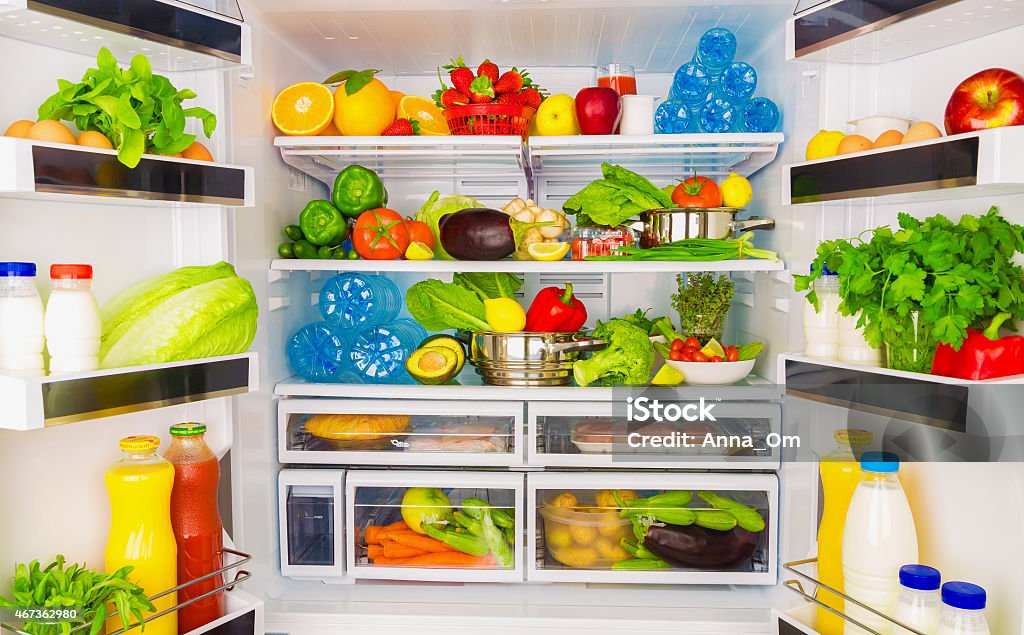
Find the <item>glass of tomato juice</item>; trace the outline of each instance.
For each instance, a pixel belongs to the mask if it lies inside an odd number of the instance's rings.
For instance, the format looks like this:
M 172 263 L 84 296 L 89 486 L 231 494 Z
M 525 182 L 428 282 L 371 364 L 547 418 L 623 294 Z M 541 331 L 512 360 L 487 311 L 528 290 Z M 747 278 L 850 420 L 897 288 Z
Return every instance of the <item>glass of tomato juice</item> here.
M 610 87 L 617 91 L 621 96 L 630 95 L 636 95 L 637 91 L 634 67 L 632 65 L 613 63 L 611 64 L 599 65 L 597 75 L 597 82 L 599 87 Z

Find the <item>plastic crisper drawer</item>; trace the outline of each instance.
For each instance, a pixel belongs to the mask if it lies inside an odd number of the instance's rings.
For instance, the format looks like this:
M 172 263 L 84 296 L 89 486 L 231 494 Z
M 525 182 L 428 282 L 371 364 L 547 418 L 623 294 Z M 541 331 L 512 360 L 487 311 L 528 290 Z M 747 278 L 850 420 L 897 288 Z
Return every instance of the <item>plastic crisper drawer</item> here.
M 344 577 L 343 505 L 344 470 L 333 470 L 284 469 L 279 473 L 278 486 L 281 570 L 283 576 L 298 579 L 335 581 Z
M 595 472 L 591 473 L 535 473 L 527 476 L 527 535 L 531 538 L 527 560 L 527 581 L 562 582 L 751 585 L 775 585 L 777 580 L 778 478 L 773 474 L 647 473 Z M 668 491 L 673 494 L 656 502 L 628 504 L 631 499 L 645 499 Z M 660 558 L 652 558 L 637 549 L 641 535 L 644 547 Z M 613 489 L 627 510 L 624 516 L 612 493 Z M 723 510 L 727 507 L 737 510 L 735 515 Z
M 346 532 L 347 574 L 354 578 L 456 582 L 521 582 L 523 578 L 523 518 L 524 480 L 522 474 L 489 472 L 453 471 L 377 471 L 349 470 L 346 477 Z M 483 526 L 484 538 L 485 551 L 474 553 L 448 546 L 449 541 L 436 540 L 414 530 L 414 525 L 429 522 L 432 531 L 454 531 L 454 527 L 470 525 L 476 521 L 482 523 L 472 532 L 477 534 Z M 490 508 L 481 512 L 481 504 Z M 469 529 L 459 535 L 471 534 Z
M 595 467 L 627 470 L 644 469 L 777 470 L 781 462 L 781 406 L 776 403 L 715 402 L 713 411 L 716 421 L 690 422 L 664 422 L 628 421 L 625 405 L 608 402 L 530 402 L 527 408 L 527 460 L 530 465 L 558 467 Z
M 523 402 L 382 400 L 362 399 L 283 399 L 278 404 L 278 441 L 280 462 L 292 464 L 420 466 L 510 466 L 523 464 Z

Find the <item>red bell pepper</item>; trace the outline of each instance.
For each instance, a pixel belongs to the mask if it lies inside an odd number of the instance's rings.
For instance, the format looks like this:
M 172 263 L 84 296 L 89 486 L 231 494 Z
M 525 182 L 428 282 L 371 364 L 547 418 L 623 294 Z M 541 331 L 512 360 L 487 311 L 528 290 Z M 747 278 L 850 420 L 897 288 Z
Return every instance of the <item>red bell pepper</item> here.
M 979 380 L 1024 374 L 1024 336 L 1010 336 L 998 337 L 999 328 L 1011 315 L 1004 312 L 995 316 L 988 327 L 983 331 L 968 328 L 968 335 L 958 351 L 947 344 L 939 344 L 933 360 L 932 374 L 971 380 Z
M 538 292 L 527 312 L 524 330 L 530 332 L 574 332 L 579 330 L 587 320 L 587 310 L 581 301 L 573 295 L 571 284 L 567 282 L 564 290 L 557 287 L 547 287 Z

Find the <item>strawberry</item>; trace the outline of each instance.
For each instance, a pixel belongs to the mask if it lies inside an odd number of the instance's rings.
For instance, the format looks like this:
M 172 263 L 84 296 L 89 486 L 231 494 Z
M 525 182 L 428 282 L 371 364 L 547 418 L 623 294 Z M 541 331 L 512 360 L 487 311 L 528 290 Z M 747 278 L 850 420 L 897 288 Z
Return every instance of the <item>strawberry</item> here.
M 465 94 L 458 90 L 453 88 L 442 91 L 439 97 L 441 108 L 445 109 L 468 104 L 471 100 Z
M 450 79 L 455 88 L 464 94 L 470 94 L 470 85 L 474 79 L 473 71 L 465 65 L 464 57 L 460 56 L 456 59 L 452 59 L 450 64 L 442 67 L 450 71 Z
M 493 83 L 497 82 L 499 78 L 499 67 L 488 59 L 485 59 L 483 63 L 480 64 L 477 71 L 477 76 L 486 77 Z
M 501 75 L 499 79 L 495 82 L 493 87 L 495 92 L 500 95 L 505 94 L 519 93 L 523 86 L 523 79 L 520 73 L 515 68 Z
M 487 76 L 478 76 L 472 82 L 470 88 L 470 101 L 475 104 L 492 102 L 495 96 L 491 81 Z
M 505 93 L 497 96 L 495 103 L 503 104 L 507 104 L 522 105 L 522 95 L 518 93 Z
M 543 99 L 539 91 L 535 88 L 530 87 L 525 89 L 519 94 L 522 101 L 522 105 L 535 109 L 539 107 Z
M 419 125 L 418 121 L 405 118 L 399 118 L 385 128 L 381 133 L 382 136 L 413 136 L 419 134 Z

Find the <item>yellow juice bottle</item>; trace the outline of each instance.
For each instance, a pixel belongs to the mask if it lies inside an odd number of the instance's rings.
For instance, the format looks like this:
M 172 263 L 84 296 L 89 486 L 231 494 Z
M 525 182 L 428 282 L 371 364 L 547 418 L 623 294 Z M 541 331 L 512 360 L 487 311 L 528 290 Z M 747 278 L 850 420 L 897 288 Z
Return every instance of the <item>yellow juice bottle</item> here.
M 847 511 L 852 497 L 861 477 L 861 471 L 852 447 L 870 444 L 871 434 L 865 430 L 841 429 L 835 432 L 836 449 L 821 458 L 819 468 L 824 504 L 817 540 L 818 546 L 818 580 L 838 590 L 843 591 L 842 543 Z M 817 608 L 816 630 L 823 635 L 844 635 L 844 620 L 823 608 Z M 844 601 L 839 597 L 819 587 L 816 598 L 839 611 L 844 611 Z
M 123 457 L 106 471 L 105 481 L 111 508 L 111 525 L 105 552 L 105 569 L 109 574 L 125 566 L 135 567 L 127 578 L 143 588 L 148 597 L 177 586 L 177 563 L 176 544 L 170 517 L 170 500 L 174 477 L 174 467 L 156 453 L 160 439 L 150 436 L 131 436 L 120 440 Z M 177 635 L 177 613 L 173 612 L 145 624 L 145 635 Z M 177 604 L 175 592 L 153 601 L 157 613 Z M 122 628 L 119 616 L 107 620 L 106 629 L 109 634 Z M 142 635 L 141 627 L 128 630 L 129 635 Z M 129 615 L 129 623 L 136 621 Z

